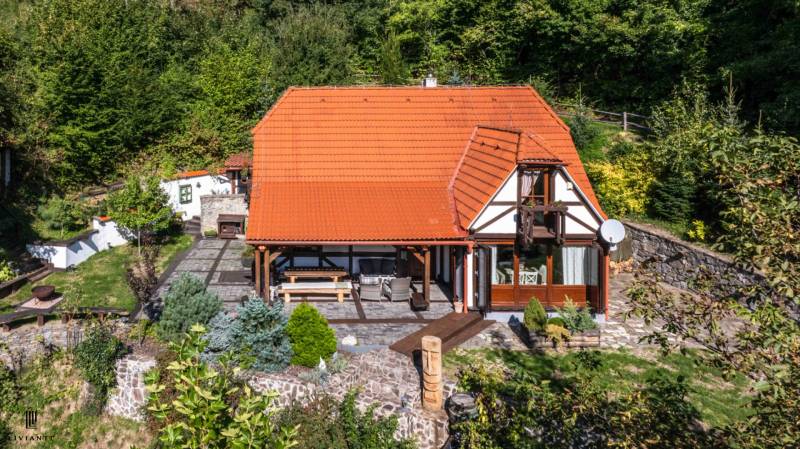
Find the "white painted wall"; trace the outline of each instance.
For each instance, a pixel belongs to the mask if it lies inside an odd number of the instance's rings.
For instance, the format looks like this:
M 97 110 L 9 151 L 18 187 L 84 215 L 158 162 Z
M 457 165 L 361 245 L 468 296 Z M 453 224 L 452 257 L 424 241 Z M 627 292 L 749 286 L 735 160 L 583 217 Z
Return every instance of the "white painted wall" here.
M 334 246 L 332 245 L 323 247 L 323 255 L 332 262 L 337 265 L 347 269 L 348 265 L 348 257 L 344 256 L 326 256 L 324 253 L 341 252 L 348 252 L 348 246 Z M 392 246 L 380 246 L 375 245 L 371 246 L 354 246 L 354 252 L 390 253 L 395 254 L 397 250 Z M 318 257 L 312 257 L 295 257 L 294 262 L 294 267 L 317 267 L 319 262 Z M 360 272 L 359 263 L 360 259 L 370 257 L 363 257 L 353 256 L 353 271 L 351 274 L 355 275 Z M 281 256 L 276 259 L 275 263 L 278 264 L 285 260 L 285 257 Z M 288 267 L 288 263 L 281 267 L 281 271 Z M 381 257 L 378 253 L 375 258 Z
M 583 205 L 572 205 L 568 206 L 568 212 L 589 226 L 588 228 L 569 217 L 566 218 L 566 227 L 565 232 L 568 234 L 595 234 L 601 223 L 597 217 L 592 213 L 587 203 L 581 197 L 578 192 L 580 187 L 570 182 L 561 172 L 555 172 L 555 185 L 554 200 L 566 202 L 581 202 Z
M 115 222 L 110 220 L 104 221 L 96 217 L 92 221 L 93 229 L 91 233 L 67 245 L 57 245 L 45 243 L 41 244 L 26 244 L 26 250 L 35 257 L 53 264 L 54 268 L 63 269 L 78 265 L 99 252 L 110 248 L 127 244 L 127 240 L 121 235 Z
M 204 175 L 187 178 L 160 181 L 161 188 L 169 195 L 169 204 L 175 212 L 181 213 L 183 220 L 188 220 L 195 216 L 201 216 L 201 206 L 200 197 L 205 195 L 226 194 L 231 194 L 230 180 L 227 176 L 206 174 Z M 180 187 L 186 185 L 191 185 L 192 189 L 191 201 L 182 205 L 180 201 Z
M 573 202 L 580 202 L 581 205 L 567 205 L 568 212 L 590 226 L 584 226 L 577 221 L 566 217 L 566 234 L 592 234 L 596 232 L 601 223 L 592 211 L 587 203 L 579 193 L 579 187 L 571 182 L 560 172 L 555 172 L 555 190 L 553 194 L 554 201 Z M 517 176 L 515 170 L 475 219 L 470 226 L 470 230 L 474 231 L 493 219 L 507 210 L 509 206 L 494 205 L 493 203 L 499 201 L 516 201 L 517 187 Z M 484 234 L 515 234 L 517 229 L 517 213 L 509 212 L 501 218 L 475 234 L 477 236 Z
M 493 205 L 492 203 L 497 201 L 506 202 L 517 202 L 517 171 L 513 169 L 509 176 L 489 201 L 489 202 L 473 221 L 469 227 L 472 230 L 479 228 L 499 215 L 508 210 L 509 206 L 503 205 L 504 206 Z M 475 235 L 488 234 L 516 234 L 517 224 L 516 211 L 511 211 L 498 220 L 480 231 Z

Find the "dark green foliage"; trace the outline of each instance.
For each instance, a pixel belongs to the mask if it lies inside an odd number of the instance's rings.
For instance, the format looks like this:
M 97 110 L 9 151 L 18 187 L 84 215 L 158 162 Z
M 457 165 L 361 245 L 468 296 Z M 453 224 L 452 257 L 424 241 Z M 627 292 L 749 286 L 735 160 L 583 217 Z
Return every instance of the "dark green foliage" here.
M 349 82 L 352 77 L 351 59 L 353 52 L 351 41 L 351 31 L 347 19 L 340 8 L 319 3 L 315 3 L 310 6 L 301 6 L 276 23 L 275 42 L 273 47 L 271 73 L 272 84 L 275 94 L 280 94 L 289 86 L 343 85 Z
M 6 421 L 0 418 L 0 449 L 11 448 L 12 436 L 12 431 Z
M 603 159 L 602 152 L 598 155 L 596 151 L 592 151 L 594 142 L 600 136 L 600 132 L 585 113 L 579 112 L 568 120 L 571 135 L 582 161 L 587 162 L 599 159 Z
M 78 230 L 86 226 L 88 219 L 87 212 L 85 206 L 79 201 L 54 195 L 38 208 L 38 214 L 49 229 L 60 231 L 61 237 L 66 232 Z
M 190 328 L 192 324 L 199 323 L 204 325 L 222 309 L 222 301 L 214 294 L 207 291 L 203 281 L 190 273 L 183 273 L 173 282 L 164 298 L 164 307 L 157 330 L 161 338 L 170 341 L 178 341 Z
M 651 188 L 651 196 L 650 205 L 651 213 L 654 217 L 677 223 L 687 222 L 692 215 L 696 189 L 692 179 L 675 173 L 669 173 L 655 180 Z
M 80 370 L 85 380 L 94 387 L 94 401 L 89 405 L 95 412 L 99 412 L 104 404 L 109 390 L 116 384 L 115 369 L 117 359 L 123 356 L 126 350 L 123 344 L 111 331 L 106 325 L 95 325 L 86 334 L 83 340 L 74 350 L 76 367 Z
M 564 320 L 560 317 L 550 317 L 552 318 L 548 318 L 546 324 L 551 325 L 559 326 L 564 328 L 568 328 Z
M 327 321 L 316 308 L 306 303 L 301 303 L 296 307 L 288 321 L 287 332 L 292 345 L 293 355 L 291 360 L 292 364 L 310 367 L 316 366 L 320 359 L 328 359 L 336 350 L 336 340 L 334 331 L 328 325 Z
M 90 0 L 72 1 L 60 0 L 52 2 L 37 2 L 30 15 L 30 54 L 34 59 L 36 82 L 39 91 L 35 105 L 37 113 L 47 120 L 45 134 L 46 151 L 55 163 L 51 168 L 56 181 L 66 186 L 79 186 L 87 182 L 100 181 L 121 162 L 130 161 L 142 147 L 152 142 L 173 121 L 176 111 L 172 104 L 173 97 L 160 80 L 159 71 L 169 57 L 164 50 L 169 36 L 164 9 L 153 2 L 114 0 Z
M 19 110 L 19 99 L 17 94 L 12 85 L 12 81 L 9 76 L 16 64 L 18 57 L 18 50 L 12 38 L 5 29 L 0 28 L 0 149 L 6 145 L 11 130 L 15 127 Z
M 531 297 L 524 310 L 524 314 L 523 323 L 529 331 L 538 332 L 544 331 L 547 320 L 547 315 L 540 301 L 535 297 Z
M 17 380 L 15 372 L 6 367 L 4 363 L 0 363 L 0 400 L 0 412 L 10 412 L 18 402 L 20 394 L 20 389 Z
M 396 85 L 406 84 L 409 76 L 401 51 L 399 38 L 394 33 L 390 33 L 382 43 L 381 48 L 379 69 L 383 84 Z
M 252 298 L 243 305 L 237 308 L 237 315 L 230 329 L 230 344 L 232 349 L 240 354 L 247 354 L 254 357 L 253 368 L 263 371 L 279 371 L 286 367 L 292 359 L 292 349 L 287 333 L 287 319 L 283 311 L 283 304 L 279 301 L 272 306 L 268 306 L 261 298 Z
M 349 449 L 353 448 L 368 449 L 414 449 L 413 442 L 406 440 L 398 441 L 393 438 L 397 427 L 397 418 L 393 416 L 383 418 L 375 417 L 374 406 L 361 413 L 356 406 L 357 390 L 348 392 L 341 404 L 330 396 L 324 395 L 316 397 L 305 407 L 296 406 L 285 410 L 280 417 L 280 423 L 284 425 L 299 425 L 298 438 L 299 447 L 306 449 Z

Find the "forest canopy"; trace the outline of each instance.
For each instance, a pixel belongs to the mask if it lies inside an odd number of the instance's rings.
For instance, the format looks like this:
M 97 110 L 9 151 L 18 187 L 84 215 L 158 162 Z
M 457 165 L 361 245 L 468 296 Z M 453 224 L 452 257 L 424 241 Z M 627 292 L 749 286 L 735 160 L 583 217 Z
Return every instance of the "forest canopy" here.
M 794 1 L 664 0 L 347 0 L 323 2 L 275 0 L 5 0 L 0 9 L 0 143 L 20 154 L 19 174 L 41 176 L 38 184 L 62 191 L 119 179 L 132 167 L 149 163 L 163 172 L 211 166 L 233 153 L 250 149 L 249 130 L 289 85 L 415 84 L 430 71 L 444 84 L 532 83 L 547 87 L 547 96 L 568 99 L 579 94 L 598 107 L 648 114 L 685 83 L 699 84 L 712 99 L 721 100 L 723 87 L 731 77 L 740 97 L 743 118 L 770 131 L 796 133 L 800 127 L 798 105 L 800 68 L 798 4 Z

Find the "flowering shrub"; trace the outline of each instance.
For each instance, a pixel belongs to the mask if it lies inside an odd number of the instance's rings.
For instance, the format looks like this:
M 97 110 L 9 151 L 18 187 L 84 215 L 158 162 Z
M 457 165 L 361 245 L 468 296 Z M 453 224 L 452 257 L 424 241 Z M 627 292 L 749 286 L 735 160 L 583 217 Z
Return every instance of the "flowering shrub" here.
M 655 178 L 652 173 L 647 167 L 646 158 L 640 154 L 634 153 L 618 159 L 614 162 L 589 162 L 584 164 L 595 191 L 604 210 L 611 216 L 641 215 L 646 213 L 648 202 L 648 193 Z

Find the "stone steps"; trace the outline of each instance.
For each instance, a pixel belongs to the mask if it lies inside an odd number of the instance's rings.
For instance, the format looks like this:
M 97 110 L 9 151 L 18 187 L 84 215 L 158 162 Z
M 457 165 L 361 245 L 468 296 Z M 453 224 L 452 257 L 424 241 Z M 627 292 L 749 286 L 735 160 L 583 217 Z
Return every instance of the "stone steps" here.
M 184 223 L 184 232 L 190 235 L 199 236 L 201 233 L 201 226 L 200 217 L 194 216 L 189 220 Z

